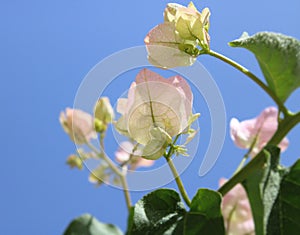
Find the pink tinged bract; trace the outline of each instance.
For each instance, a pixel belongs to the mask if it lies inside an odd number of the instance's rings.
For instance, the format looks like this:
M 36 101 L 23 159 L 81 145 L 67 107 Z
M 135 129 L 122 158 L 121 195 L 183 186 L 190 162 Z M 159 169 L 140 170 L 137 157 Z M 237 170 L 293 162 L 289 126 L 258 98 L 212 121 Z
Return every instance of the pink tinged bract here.
M 66 108 L 65 112 L 61 112 L 59 119 L 62 126 L 65 132 L 68 134 L 72 141 L 73 141 L 77 144 L 83 144 L 93 139 L 97 138 L 97 134 L 94 128 L 94 121 L 93 117 L 89 114 L 81 110 L 76 109 Z
M 183 66 L 191 66 L 195 61 L 197 56 L 199 56 L 199 46 L 203 49 L 208 50 L 210 38 L 208 34 L 210 12 L 208 8 L 203 9 L 202 14 L 198 11 L 192 2 L 187 7 L 177 4 L 169 3 L 165 9 L 164 14 L 164 23 L 158 25 L 152 29 L 150 31 L 144 40 L 147 48 L 149 62 L 158 67 L 169 68 Z
M 227 233 L 225 234 L 232 235 L 245 234 L 254 235 L 255 228 L 252 213 L 250 204 L 245 190 L 240 183 L 238 184 L 228 192 L 223 198 L 221 207 Z M 227 180 L 223 178 L 218 182 L 221 187 Z
M 171 22 L 166 22 L 155 26 L 157 27 L 152 28 L 144 40 L 147 49 L 148 55 L 148 59 L 150 63 L 158 67 L 166 68 L 170 68 L 182 66 L 188 66 L 192 65 L 195 61 L 196 57 L 189 54 L 179 49 L 179 46 L 185 42 L 177 35 L 175 31 L 176 31 L 175 24 Z
M 139 150 L 135 150 L 134 152 L 134 146 L 131 142 L 127 141 L 125 141 L 121 143 L 119 148 L 115 153 L 115 157 L 117 162 L 121 164 L 123 163 L 127 163 L 128 162 L 130 166 L 129 170 L 135 170 L 136 168 L 143 167 L 149 167 L 153 165 L 154 163 L 154 161 L 152 160 L 148 160 L 141 157 L 141 151 Z
M 166 79 L 158 74 L 147 69 L 143 69 L 137 76 L 135 81 L 131 86 L 129 90 L 127 99 L 123 98 L 118 100 L 117 111 L 123 115 L 117 122 L 116 125 L 117 130 L 135 140 L 140 144 L 145 145 L 152 139 L 151 130 L 155 127 L 160 127 L 171 137 L 175 136 L 181 132 L 187 127 L 189 118 L 192 113 L 192 108 L 193 96 L 190 88 L 187 82 L 180 76 L 176 76 Z
M 235 144 L 240 148 L 249 149 L 254 142 L 255 142 L 252 150 L 250 154 L 253 158 L 267 143 L 269 141 L 276 131 L 278 126 L 278 110 L 274 107 L 267 107 L 258 117 L 240 122 L 235 118 L 231 119 L 230 126 L 230 131 L 231 137 Z M 288 146 L 289 142 L 287 138 L 284 138 L 278 145 L 281 149 L 281 151 L 285 151 Z

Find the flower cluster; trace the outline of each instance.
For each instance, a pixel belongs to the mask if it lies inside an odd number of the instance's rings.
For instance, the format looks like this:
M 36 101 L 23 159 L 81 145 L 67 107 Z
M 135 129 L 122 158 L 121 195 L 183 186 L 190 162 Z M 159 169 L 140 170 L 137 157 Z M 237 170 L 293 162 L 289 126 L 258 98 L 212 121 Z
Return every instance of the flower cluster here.
M 199 12 L 192 2 L 187 7 L 177 4 L 172 3 L 168 4 L 164 12 L 164 23 L 158 25 L 152 29 L 144 39 L 148 52 L 148 58 L 151 63 L 159 67 L 170 68 L 180 66 L 187 66 L 191 65 L 195 62 L 196 58 L 201 52 L 199 48 L 200 46 L 204 50 L 209 50 L 210 37 L 208 33 L 210 12 L 208 8 L 204 8 L 202 12 Z
M 113 122 L 115 114 L 108 97 L 101 97 L 96 103 L 94 110 L 94 116 L 81 110 L 77 109 L 66 108 L 65 112 L 61 112 L 59 119 L 64 130 L 73 142 L 79 145 L 84 145 L 91 146 L 91 141 L 99 136 L 96 134 L 100 132 L 100 138 L 103 138 L 109 124 Z M 83 162 L 93 159 L 99 161 L 99 165 L 92 171 L 89 177 L 89 181 L 98 185 L 100 185 L 104 182 L 114 181 L 117 185 L 119 180 L 106 162 L 102 159 L 104 152 L 96 153 L 93 148 L 91 152 L 86 152 L 83 148 L 78 149 L 76 154 L 71 154 L 67 159 L 67 164 L 72 168 L 83 169 Z M 120 149 L 115 154 L 116 163 L 117 162 L 132 170 L 134 170 L 139 167 L 147 166 L 151 166 L 154 162 L 142 158 L 138 151 L 133 153 L 133 145 L 129 142 L 120 143 Z
M 115 116 L 114 111 L 107 97 L 101 97 L 96 103 L 94 110 L 94 116 L 81 110 L 67 108 L 60 116 L 60 121 L 65 131 L 74 142 L 79 145 L 86 145 L 93 151 L 87 152 L 80 148 L 77 153 L 69 156 L 66 163 L 72 168 L 83 169 L 83 162 L 91 159 L 99 161 L 99 165 L 91 172 L 89 179 L 92 183 L 100 185 L 104 182 L 113 182 L 115 185 L 120 183 L 119 173 L 111 163 L 109 158 L 104 151 L 103 140 L 109 124 L 114 123 L 114 127 L 123 135 L 128 137 L 128 141 L 120 143 L 120 147 L 115 153 L 115 160 L 121 170 L 122 174 L 128 170 L 135 170 L 140 167 L 149 167 L 153 165 L 155 160 L 165 155 L 168 148 L 172 146 L 173 152 L 177 155 L 187 155 L 185 146 L 173 144 L 173 137 L 184 134 L 188 134 L 186 145 L 197 133 L 190 125 L 198 118 L 198 114 L 192 115 L 192 111 L 193 95 L 190 87 L 186 81 L 180 76 L 174 76 L 167 79 L 152 71 L 147 69 L 142 69 L 137 75 L 135 81 L 131 85 L 128 94 L 128 98 L 122 98 L 118 99 L 117 110 L 122 116 L 116 121 L 114 121 Z M 91 141 L 99 136 L 101 145 L 101 150 L 96 150 Z
M 157 67 L 166 68 L 192 65 L 200 54 L 208 54 L 224 61 L 247 75 L 266 91 L 277 104 L 280 110 L 274 107 L 267 107 L 255 118 L 243 121 L 233 118 L 230 122 L 230 136 L 236 146 L 248 150 L 231 180 L 226 184 L 226 179 L 222 178 L 219 182 L 220 189 L 216 192 L 212 190 L 200 189 L 192 201 L 187 194 L 172 159 L 174 155 L 188 156 L 186 145 L 199 133 L 191 127 L 200 114 L 193 114 L 193 93 L 187 81 L 179 75 L 166 78 L 148 69 L 142 69 L 131 84 L 126 98 L 118 98 L 116 111 L 120 114 L 116 121 L 114 111 L 107 96 L 97 100 L 93 116 L 81 110 L 68 108 L 60 114 L 60 123 L 73 142 L 89 148 L 89 153 L 83 147 L 68 157 L 67 164 L 72 168 L 83 169 L 83 162 L 90 160 L 97 160 L 99 164 L 90 172 L 89 181 L 97 185 L 105 183 L 121 184 L 123 189 L 130 216 L 129 234 L 155 233 L 163 231 L 167 233 L 202 234 L 224 234 L 224 227 L 227 235 L 252 235 L 265 233 L 266 228 L 265 223 L 270 221 L 270 215 L 278 213 L 278 203 L 286 199 L 288 204 L 294 204 L 286 198 L 280 198 L 282 188 L 277 187 L 287 180 L 294 167 L 289 170 L 282 170 L 280 166 L 266 161 L 262 163 L 263 158 L 256 158 L 242 171 L 243 166 L 249 156 L 253 158 L 269 144 L 277 145 L 283 153 L 289 145 L 288 139 L 283 137 L 296 124 L 294 120 L 299 121 L 300 113 L 294 115 L 285 107 L 284 102 L 289 95 L 288 90 L 293 90 L 300 86 L 293 82 L 280 90 L 280 77 L 274 77 L 268 69 L 262 66 L 267 83 L 262 82 L 242 66 L 222 55 L 210 49 L 209 23 L 210 11 L 207 7 L 200 12 L 191 1 L 188 7 L 173 3 L 168 3 L 164 11 L 164 22 L 151 29 L 144 40 L 148 54 L 148 60 Z M 165 158 L 175 179 L 183 200 L 190 209 L 187 213 L 182 206 L 178 194 L 166 189 L 151 192 L 132 207 L 126 178 L 130 172 L 140 167 L 150 167 L 161 157 Z M 110 123 L 127 140 L 120 143 L 114 154 L 114 162 L 104 151 L 104 139 Z M 253 47 L 258 46 L 258 50 L 270 44 L 272 40 L 259 40 L 251 38 L 251 51 L 258 57 Z M 246 175 L 255 176 L 255 180 L 250 182 L 260 191 L 254 196 L 249 193 L 252 187 L 242 187 L 252 179 Z M 230 43 L 250 49 L 248 35 L 246 41 L 245 37 Z M 181 135 L 187 135 L 184 145 L 175 145 Z M 100 149 L 96 148 L 91 142 L 99 136 Z M 278 67 L 277 60 L 280 51 L 274 60 L 265 62 L 273 64 Z M 271 152 L 272 161 L 278 160 L 276 153 Z M 298 69 L 295 57 L 290 63 Z M 257 213 L 251 210 L 251 206 L 259 208 Z M 212 223 L 217 228 L 210 231 Z M 166 205 L 170 211 L 165 211 Z M 258 201 L 258 205 L 252 204 Z

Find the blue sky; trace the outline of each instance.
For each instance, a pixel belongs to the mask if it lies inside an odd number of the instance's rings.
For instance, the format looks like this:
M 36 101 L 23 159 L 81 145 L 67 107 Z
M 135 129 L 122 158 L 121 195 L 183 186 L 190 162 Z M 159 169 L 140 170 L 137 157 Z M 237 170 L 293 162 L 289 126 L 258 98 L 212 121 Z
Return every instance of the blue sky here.
M 68 106 L 72 106 L 76 92 L 81 82 L 90 69 L 101 60 L 115 52 L 130 47 L 142 45 L 144 37 L 150 29 L 163 20 L 162 13 L 167 1 L 105 1 L 59 0 L 44 1 L 30 0 L 26 1 L 13 0 L 0 2 L 0 60 L 1 64 L 0 75 L 1 79 L 0 94 L 2 109 L 0 134 L 2 159 L 0 175 L 1 192 L 0 211 L 0 234 L 61 234 L 71 219 L 85 212 L 93 213 L 100 221 L 118 224 L 124 231 L 127 215 L 122 192 L 109 186 L 96 188 L 87 181 L 88 170 L 81 172 L 69 169 L 65 162 L 66 157 L 75 151 L 75 146 L 64 133 L 58 122 L 59 112 Z M 227 47 L 228 42 L 240 36 L 243 31 L 253 34 L 259 31 L 274 31 L 300 38 L 298 14 L 300 3 L 294 0 L 280 1 L 233 1 L 204 1 L 194 2 L 200 8 L 207 6 L 211 9 L 211 47 L 215 50 L 227 55 L 245 65 L 261 78 L 261 73 L 253 55 L 245 50 Z M 273 105 L 272 100 L 244 75 L 215 59 L 204 56 L 198 59 L 209 71 L 220 88 L 225 103 L 227 116 L 227 126 L 232 116 L 241 119 L 255 117 L 267 106 Z M 198 170 L 209 139 L 209 132 L 206 127 L 209 123 L 209 115 L 204 104 L 196 100 L 195 105 L 202 116 L 199 122 L 202 129 L 199 153 L 182 178 L 191 197 L 199 187 L 217 188 L 219 177 L 229 177 L 239 162 L 244 152 L 233 145 L 228 134 L 221 155 L 214 168 L 205 177 L 198 177 Z M 299 147 L 300 127 L 289 134 L 290 148 L 283 154 L 282 162 L 290 166 L 300 155 Z M 287 100 L 288 107 L 295 111 L 300 109 L 299 101 L 300 95 L 298 90 Z M 131 193 L 135 202 L 148 192 Z M 107 141 L 108 152 L 113 153 L 116 146 Z M 176 188 L 175 184 L 171 183 L 165 187 Z M 129 86 L 128 82 L 123 84 L 125 89 Z M 186 5 L 189 1 L 178 1 Z

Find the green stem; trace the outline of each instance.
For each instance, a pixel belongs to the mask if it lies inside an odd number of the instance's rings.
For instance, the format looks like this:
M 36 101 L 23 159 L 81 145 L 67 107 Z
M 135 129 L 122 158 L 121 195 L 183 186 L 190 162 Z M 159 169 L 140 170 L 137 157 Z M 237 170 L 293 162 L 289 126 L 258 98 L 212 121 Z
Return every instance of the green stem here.
M 253 158 L 242 170 L 237 173 L 218 190 L 223 196 L 237 184 L 242 182 L 251 174 L 257 169 L 258 169 L 264 166 L 265 160 L 265 154 L 263 149 L 258 155 Z M 277 146 L 281 141 L 289 132 L 294 127 L 300 122 L 300 112 L 296 114 L 288 114 L 288 116 L 281 121 L 279 125 L 277 130 L 271 139 L 266 145 L 270 145 Z
M 165 155 L 165 159 L 166 159 L 169 166 L 171 170 L 177 184 L 177 185 L 182 197 L 187 205 L 190 207 L 191 206 L 191 202 L 187 193 L 182 182 L 178 173 L 176 169 L 174 164 L 173 163 L 171 158 L 166 156 Z
M 127 179 L 126 181 L 126 177 L 123 173 L 123 177 L 120 177 L 122 186 L 123 186 L 123 190 L 124 194 L 127 207 L 128 211 L 129 213 L 130 211 L 132 206 L 131 201 L 130 192 L 129 194 Z
M 226 231 L 225 235 L 229 235 L 230 227 L 231 223 L 230 225 L 233 215 L 234 211 L 236 210 L 237 204 L 238 203 L 236 203 L 230 212 L 227 220 L 226 221 L 227 225 L 226 227 Z
M 164 157 L 169 158 L 172 156 L 174 148 L 174 144 L 175 145 L 177 141 L 180 136 L 180 134 L 178 134 L 175 138 L 172 144 L 171 145 L 169 150 L 166 156 Z
M 249 154 L 245 154 L 242 160 L 233 174 L 234 175 L 238 173 L 244 166 L 245 163 L 249 156 Z
M 223 55 L 218 53 L 211 50 L 207 51 L 204 52 L 207 52 L 205 53 L 219 59 L 228 64 L 232 66 L 243 73 L 256 83 L 259 86 L 270 96 L 277 105 L 280 111 L 286 116 L 288 115 L 288 111 L 287 109 L 282 102 L 271 89 L 256 76 L 246 68 L 238 63 Z
M 174 146 L 175 145 L 177 141 L 180 136 L 180 134 L 178 134 L 175 138 L 173 142 L 170 146 L 170 148 L 167 154 L 164 154 L 164 156 L 168 164 L 175 179 L 177 185 L 182 197 L 187 205 L 190 207 L 191 203 L 191 202 L 187 193 L 181 180 L 181 179 L 171 158 L 172 154 L 173 154 Z
M 87 146 L 97 154 L 100 158 L 104 160 L 113 171 L 113 172 L 119 176 L 122 176 L 123 174 L 116 166 L 110 158 L 108 157 L 103 153 L 98 151 L 98 150 L 95 146 L 90 143 L 86 143 Z
M 265 153 L 262 151 L 246 165 L 243 169 L 238 172 L 229 180 L 220 188 L 218 190 L 223 196 L 228 192 L 237 184 L 242 182 L 254 171 L 259 168 L 263 167 L 265 160 Z
M 281 141 L 289 132 L 292 129 L 300 122 L 300 112 L 293 114 L 289 113 L 287 117 L 285 118 L 279 123 L 278 128 L 276 132 L 268 143 L 270 145 L 278 145 Z
M 254 142 L 252 142 L 250 147 L 246 154 L 244 156 L 242 160 L 236 170 L 233 175 L 235 175 L 237 173 L 243 168 L 246 161 L 249 157 L 249 156 L 251 153 L 256 144 L 259 132 L 260 132 L 260 128 L 253 141 Z
M 131 206 L 131 201 L 126 178 L 126 174 L 125 174 L 119 170 L 113 162 L 104 152 L 104 144 L 102 140 L 100 140 L 101 148 L 102 148 L 102 152 L 99 152 L 97 148 L 92 145 L 91 143 L 87 142 L 86 145 L 97 154 L 100 158 L 104 160 L 112 170 L 114 173 L 120 177 L 125 197 L 126 204 L 129 212 L 130 212 Z

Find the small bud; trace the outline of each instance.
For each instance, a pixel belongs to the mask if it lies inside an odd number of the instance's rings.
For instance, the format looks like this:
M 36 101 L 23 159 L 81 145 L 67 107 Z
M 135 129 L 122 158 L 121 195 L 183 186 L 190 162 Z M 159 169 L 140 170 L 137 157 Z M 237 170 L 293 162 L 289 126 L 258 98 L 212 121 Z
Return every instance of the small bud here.
M 103 124 L 106 125 L 112 122 L 114 118 L 114 113 L 113 109 L 111 105 L 108 97 L 101 97 L 96 104 L 94 111 L 95 118 L 101 121 L 102 121 Z
M 83 169 L 83 163 L 81 159 L 76 155 L 70 155 L 68 158 L 66 163 L 71 167 L 69 168 L 77 168 L 81 170 Z
M 95 128 L 96 132 L 101 133 L 105 132 L 107 128 L 107 124 L 106 126 L 101 120 L 97 119 L 94 120 Z

